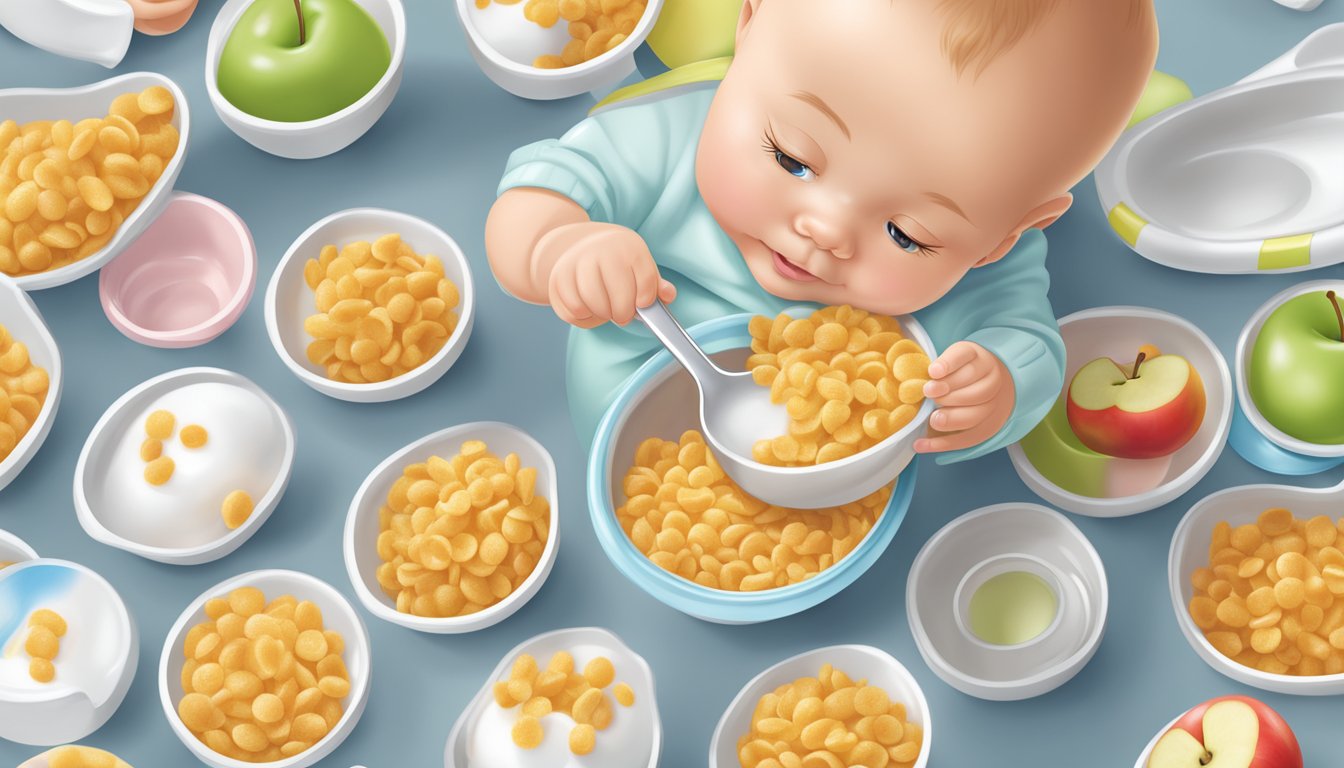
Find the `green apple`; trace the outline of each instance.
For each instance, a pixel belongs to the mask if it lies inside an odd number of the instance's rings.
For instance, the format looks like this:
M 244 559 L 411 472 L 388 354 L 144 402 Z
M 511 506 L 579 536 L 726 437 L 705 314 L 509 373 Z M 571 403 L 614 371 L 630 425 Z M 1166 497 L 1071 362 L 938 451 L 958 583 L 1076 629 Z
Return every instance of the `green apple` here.
M 331 115 L 358 101 L 378 83 L 391 64 L 391 51 L 384 32 L 364 8 L 352 0 L 255 0 L 244 12 L 223 46 L 217 73 L 218 91 L 238 109 L 260 118 L 285 122 L 307 121 Z
M 1048 480 L 1065 491 L 1090 498 L 1120 498 L 1139 494 L 1156 488 L 1165 481 L 1171 462 L 1171 456 L 1144 460 L 1119 459 L 1096 452 L 1086 447 L 1072 430 L 1067 417 L 1066 395 L 1062 394 L 1044 420 L 1019 443 L 1027 459 Z
M 1251 398 L 1259 412 L 1275 427 L 1292 437 L 1311 443 L 1332 445 L 1344 443 L 1344 342 L 1344 319 L 1334 291 L 1308 293 L 1290 299 L 1273 311 L 1264 323 L 1253 345 L 1248 370 L 1248 385 Z

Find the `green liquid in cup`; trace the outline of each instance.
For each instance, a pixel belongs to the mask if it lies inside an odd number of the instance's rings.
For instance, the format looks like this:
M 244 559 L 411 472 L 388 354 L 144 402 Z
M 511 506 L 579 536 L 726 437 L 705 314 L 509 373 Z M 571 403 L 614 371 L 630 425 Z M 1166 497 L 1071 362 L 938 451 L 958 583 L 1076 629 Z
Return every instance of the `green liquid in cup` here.
M 1052 624 L 1058 609 L 1057 598 L 1050 586 L 1040 577 L 1030 572 L 1015 571 L 999 574 L 989 579 L 976 590 L 969 603 L 970 630 L 984 642 L 995 645 L 1015 645 L 1027 642 L 1041 635 Z

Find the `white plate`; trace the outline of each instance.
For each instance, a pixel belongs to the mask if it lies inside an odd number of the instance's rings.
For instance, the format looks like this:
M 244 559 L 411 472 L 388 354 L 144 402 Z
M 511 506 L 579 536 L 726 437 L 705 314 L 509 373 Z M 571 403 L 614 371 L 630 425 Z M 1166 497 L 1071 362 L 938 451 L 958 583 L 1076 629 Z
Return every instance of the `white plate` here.
M 166 163 L 163 173 L 109 242 L 100 250 L 87 257 L 66 266 L 40 273 L 13 278 L 19 287 L 27 291 L 50 288 L 68 283 L 96 271 L 117 256 L 149 226 L 166 205 L 186 157 L 190 133 L 190 113 L 187 98 L 174 81 L 158 73 L 141 72 L 122 75 L 81 87 L 65 89 L 18 88 L 0 91 L 0 114 L 21 123 L 33 121 L 66 119 L 74 122 L 85 118 L 106 116 L 114 98 L 125 93 L 139 91 L 152 86 L 163 86 L 171 92 L 176 103 L 171 123 L 180 135 L 178 150 Z
M 165 716 L 174 733 L 198 760 L 213 768 L 245 768 L 253 764 L 236 760 L 215 752 L 195 737 L 182 722 L 177 712 L 177 704 L 184 694 L 181 682 L 181 673 L 184 662 L 182 643 L 186 633 L 192 626 L 207 620 L 203 607 L 210 598 L 226 596 L 232 590 L 247 586 L 262 590 L 268 603 L 283 594 L 314 602 L 322 612 L 324 629 L 339 631 L 346 643 L 342 656 L 350 676 L 351 690 L 343 702 L 344 713 L 337 725 L 308 750 L 291 757 L 264 764 L 272 768 L 306 768 L 317 763 L 337 748 L 353 731 L 365 708 L 372 677 L 370 641 L 365 626 L 347 599 L 330 585 L 308 574 L 285 570 L 258 570 L 236 576 L 210 588 L 188 606 L 168 633 L 161 656 L 158 673 L 158 687 Z
M 1287 507 L 1299 520 L 1327 514 L 1332 520 L 1338 520 L 1344 510 L 1344 485 L 1321 489 L 1312 489 L 1278 485 L 1249 485 L 1219 491 L 1195 504 L 1177 526 L 1169 552 L 1168 578 L 1172 604 L 1181 631 L 1200 658 L 1220 673 L 1243 684 L 1271 692 L 1300 695 L 1344 695 L 1344 674 L 1325 675 L 1309 677 L 1272 674 L 1244 666 L 1222 655 L 1209 642 L 1190 616 L 1188 606 L 1194 594 L 1189 578 L 1196 568 L 1209 566 L 1208 548 L 1216 522 L 1225 520 L 1234 527 L 1256 521 L 1263 510 L 1273 507 Z
M 46 569 L 60 569 L 73 574 L 76 589 L 95 605 L 84 604 L 82 611 L 63 605 L 60 599 L 71 591 L 56 588 L 40 603 L 28 604 L 20 598 L 18 604 L 0 595 L 0 625 L 10 620 L 20 621 L 34 609 L 55 605 L 70 625 L 57 658 L 57 676 L 54 682 L 24 690 L 0 689 L 0 738 L 29 745 L 50 746 L 77 741 L 96 731 L 117 711 L 132 683 L 139 660 L 138 628 L 118 593 L 104 578 L 81 564 L 52 559 L 34 559 L 0 570 L 0 591 L 7 582 L 32 588 L 37 573 L 53 573 Z M 83 688 L 63 683 L 70 671 L 60 665 L 78 664 L 80 658 L 112 643 L 107 666 L 80 670 L 88 682 Z M 107 624 L 90 628 L 88 617 L 96 615 Z M 5 633 L 0 642 L 8 641 L 10 633 Z
M 751 729 L 751 719 L 759 699 L 779 686 L 803 677 L 815 677 L 824 664 L 830 664 L 855 680 L 866 678 L 870 684 L 884 689 L 892 701 L 904 704 L 907 712 L 906 721 L 923 727 L 923 738 L 920 754 L 912 768 L 926 768 L 929 762 L 934 735 L 927 701 L 917 681 L 901 663 L 882 650 L 864 645 L 836 645 L 805 652 L 784 660 L 766 669 L 745 685 L 730 704 L 718 723 L 711 739 L 708 768 L 736 768 L 740 764 L 737 752 L 737 739 Z
M 1109 597 L 1106 574 L 1101 559 L 1083 533 L 1061 513 L 1038 505 L 1011 503 L 982 508 L 953 520 L 927 541 L 912 563 L 906 589 L 906 613 L 917 647 L 928 666 L 945 682 L 968 695 L 995 701 L 1018 700 L 1042 695 L 1064 684 L 1085 667 L 1101 643 L 1107 619 Z M 959 583 L 973 570 L 990 559 L 1007 554 L 1025 555 L 1045 563 L 1062 581 L 1063 593 L 1058 595 L 1059 623 L 1032 644 L 992 649 L 963 630 L 958 622 L 957 597 Z
M 279 263 L 268 286 L 265 305 L 266 330 L 277 353 L 290 370 L 313 389 L 337 399 L 364 403 L 389 401 L 414 395 L 437 381 L 457 360 L 471 335 L 475 311 L 474 286 L 468 261 L 457 243 L 437 226 L 415 216 L 382 209 L 358 208 L 333 213 L 311 226 L 296 239 Z M 371 241 L 395 232 L 419 254 L 433 254 L 442 261 L 446 275 L 459 289 L 458 323 L 450 337 L 436 355 L 416 369 L 384 382 L 356 384 L 330 380 L 323 369 L 309 362 L 305 350 L 313 340 L 304 329 L 304 319 L 317 312 L 313 292 L 305 281 L 303 271 L 307 259 L 317 259 L 323 246 L 330 244 L 340 248 L 353 241 Z
M 246 542 L 265 522 L 278 504 L 288 485 L 296 450 L 294 427 L 284 411 L 259 386 L 240 374 L 216 368 L 184 368 L 155 377 L 133 388 L 112 404 L 95 425 L 82 450 L 75 469 L 74 500 L 78 519 L 85 532 L 97 541 L 155 561 L 179 565 L 196 565 L 224 557 Z M 108 516 L 118 508 L 101 497 L 101 483 L 107 476 L 123 437 L 129 431 L 140 432 L 143 428 L 140 417 L 152 403 L 172 392 L 188 386 L 205 383 L 222 384 L 239 388 L 256 398 L 271 413 L 273 436 L 252 436 L 263 442 L 256 451 L 270 451 L 274 456 L 274 479 L 263 495 L 254 495 L 254 511 L 240 527 L 229 531 L 219 519 L 217 537 L 207 542 L 176 546 L 156 545 L 134 540 L 129 533 L 117 531 Z
M 552 457 L 538 441 L 514 426 L 498 422 L 477 422 L 451 427 L 420 439 L 401 449 L 379 464 L 362 483 L 349 508 L 344 535 L 345 564 L 356 594 L 366 609 L 383 620 L 423 632 L 447 634 L 470 632 L 492 626 L 515 613 L 535 595 L 549 575 L 556 559 L 560 532 L 560 510 L 557 475 Z M 491 452 L 502 458 L 510 452 L 517 453 L 522 467 L 533 467 L 537 469 L 536 492 L 550 502 L 550 530 L 541 557 L 533 571 L 515 591 L 501 601 L 477 613 L 462 617 L 428 618 L 400 612 L 376 579 L 376 569 L 383 563 L 377 552 L 379 513 L 393 484 L 409 464 L 425 461 L 432 455 L 450 458 L 458 453 L 463 442 L 469 440 L 483 440 Z
M 558 651 L 572 652 L 577 647 L 585 646 L 601 648 L 616 670 L 616 680 L 630 685 L 636 695 L 632 709 L 618 708 L 617 715 L 637 711 L 641 708 L 650 708 L 653 729 L 651 753 L 646 763 L 643 756 L 622 755 L 628 768 L 657 768 L 662 744 L 662 726 L 657 705 L 653 671 L 646 661 L 632 650 L 614 633 L 600 628 L 573 628 L 547 632 L 533 637 L 516 646 L 503 657 L 455 722 L 445 746 L 444 768 L 472 768 L 468 762 L 468 745 L 473 728 L 487 708 L 494 705 L 493 686 L 496 681 L 507 680 L 514 660 L 523 653 L 531 654 L 543 667 L 552 654 Z M 583 661 L 576 657 L 576 667 L 581 669 Z M 599 733 L 598 743 L 600 751 L 603 737 Z
M 1026 485 L 1046 502 L 1072 513 L 1093 517 L 1118 517 L 1149 511 L 1175 500 L 1191 489 L 1212 468 L 1224 449 L 1231 424 L 1233 402 L 1231 377 L 1225 359 L 1209 337 L 1195 325 L 1175 315 L 1143 307 L 1118 306 L 1087 309 L 1067 316 L 1058 321 L 1067 352 L 1065 388 L 1079 369 L 1092 359 L 1108 356 L 1120 360 L 1132 359 L 1141 345 L 1154 344 L 1165 354 L 1183 355 L 1201 375 L 1206 395 L 1206 411 L 1202 425 L 1194 437 L 1173 456 L 1166 482 L 1148 492 L 1116 498 L 1094 498 L 1066 491 L 1044 477 L 1029 461 L 1019 443 L 1009 447 L 1009 454 L 1015 470 Z
M 4 326 L 14 340 L 23 342 L 28 347 L 30 361 L 47 371 L 49 380 L 48 393 L 36 421 L 7 457 L 0 461 L 0 491 L 15 479 L 38 451 L 52 428 L 62 393 L 63 371 L 59 349 L 34 302 L 24 293 L 13 279 L 0 274 L 0 325 Z
M 336 153 L 356 141 L 374 125 L 391 104 L 401 84 L 405 60 L 407 24 L 401 0 L 354 0 L 371 15 L 387 38 L 391 52 L 391 60 L 387 70 L 373 88 L 356 102 L 333 114 L 313 120 L 298 122 L 273 121 L 254 116 L 236 107 L 220 93 L 217 81 L 219 61 L 225 44 L 234 27 L 253 0 L 227 0 L 219 11 L 209 33 L 205 59 L 205 84 L 211 104 L 225 125 L 242 139 L 268 153 L 291 159 L 311 159 Z

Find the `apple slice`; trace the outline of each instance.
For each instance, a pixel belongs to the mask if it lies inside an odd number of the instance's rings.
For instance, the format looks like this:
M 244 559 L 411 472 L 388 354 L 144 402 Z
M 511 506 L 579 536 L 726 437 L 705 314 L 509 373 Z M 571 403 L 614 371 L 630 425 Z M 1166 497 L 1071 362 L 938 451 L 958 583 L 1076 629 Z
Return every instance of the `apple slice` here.
M 1303 768 L 1301 753 L 1293 732 L 1277 713 L 1262 702 L 1244 696 L 1228 696 L 1206 702 L 1186 713 L 1157 742 L 1148 759 L 1147 768 Z
M 1068 388 L 1067 416 L 1071 427 L 1081 442 L 1094 451 L 1119 458 L 1150 459 L 1170 455 L 1186 444 L 1198 431 L 1203 420 L 1206 402 L 1204 387 L 1196 370 L 1182 356 L 1167 354 L 1148 359 L 1144 349 L 1129 370 L 1109 358 L 1098 358 L 1087 363 L 1076 373 Z

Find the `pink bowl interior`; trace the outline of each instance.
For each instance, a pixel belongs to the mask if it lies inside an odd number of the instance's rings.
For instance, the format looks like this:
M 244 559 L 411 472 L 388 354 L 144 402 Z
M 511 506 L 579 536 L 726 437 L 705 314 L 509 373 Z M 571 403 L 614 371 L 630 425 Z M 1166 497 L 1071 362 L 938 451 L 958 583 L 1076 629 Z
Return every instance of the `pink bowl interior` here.
M 255 283 L 256 255 L 249 231 L 238 216 L 219 203 L 193 195 L 180 194 L 170 201 L 162 214 L 126 251 L 101 271 L 100 292 L 104 308 L 114 326 L 138 342 L 172 346 L 202 343 L 222 333 L 238 318 L 251 295 Z

